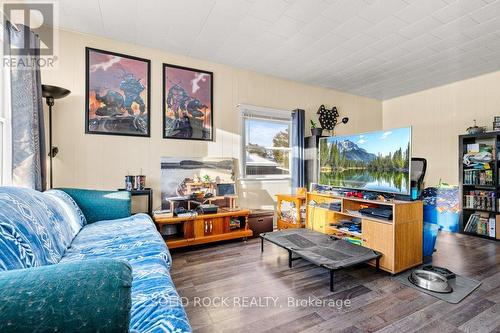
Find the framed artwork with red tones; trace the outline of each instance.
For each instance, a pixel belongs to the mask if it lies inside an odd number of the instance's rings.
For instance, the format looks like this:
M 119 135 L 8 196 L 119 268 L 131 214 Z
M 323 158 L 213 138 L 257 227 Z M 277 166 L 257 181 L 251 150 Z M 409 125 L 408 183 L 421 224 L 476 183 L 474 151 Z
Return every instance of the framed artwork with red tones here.
M 91 134 L 124 135 L 150 137 L 150 60 L 113 52 L 95 49 L 86 47 L 86 133 Z
M 213 124 L 213 73 L 208 71 L 168 64 L 163 64 L 163 138 L 172 139 L 176 139 L 214 141 Z

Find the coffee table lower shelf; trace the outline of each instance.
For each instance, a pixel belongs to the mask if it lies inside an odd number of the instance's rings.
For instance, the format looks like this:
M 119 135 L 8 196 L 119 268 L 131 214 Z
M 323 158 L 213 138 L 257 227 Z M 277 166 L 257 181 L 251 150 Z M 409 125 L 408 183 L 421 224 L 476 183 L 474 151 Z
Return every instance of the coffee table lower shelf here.
M 169 249 L 191 246 L 203 244 L 234 239 L 244 239 L 253 235 L 252 230 L 244 230 L 240 231 L 234 231 L 226 233 L 214 235 L 199 237 L 201 238 L 180 239 L 166 240 L 166 243 Z

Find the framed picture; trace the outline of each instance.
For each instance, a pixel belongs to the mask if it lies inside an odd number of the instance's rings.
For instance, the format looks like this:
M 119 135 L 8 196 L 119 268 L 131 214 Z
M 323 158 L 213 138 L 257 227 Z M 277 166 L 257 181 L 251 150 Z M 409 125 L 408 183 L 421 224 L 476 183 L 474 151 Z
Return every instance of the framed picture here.
M 174 139 L 200 140 L 205 141 L 213 141 L 213 73 L 206 71 L 190 68 L 167 64 L 163 64 L 163 138 Z
M 86 48 L 86 133 L 94 134 L 120 135 L 150 137 L 150 60 L 107 51 L 90 48 Z

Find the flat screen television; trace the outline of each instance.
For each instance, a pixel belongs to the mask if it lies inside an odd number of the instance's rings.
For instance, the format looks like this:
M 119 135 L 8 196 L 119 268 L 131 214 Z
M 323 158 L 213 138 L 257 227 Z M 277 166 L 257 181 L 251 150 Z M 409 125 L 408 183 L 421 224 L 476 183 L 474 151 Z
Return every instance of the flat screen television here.
M 348 189 L 391 193 L 401 195 L 410 195 L 411 137 L 411 127 L 393 129 L 353 135 L 325 137 L 320 139 L 319 150 L 319 184 Z

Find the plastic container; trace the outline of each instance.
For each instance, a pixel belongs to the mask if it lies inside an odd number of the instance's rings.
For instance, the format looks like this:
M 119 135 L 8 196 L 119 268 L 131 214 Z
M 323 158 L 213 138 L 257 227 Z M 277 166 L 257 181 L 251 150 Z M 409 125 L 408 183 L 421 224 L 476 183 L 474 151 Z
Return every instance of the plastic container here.
M 423 209 L 423 220 L 427 223 L 438 224 L 438 212 L 436 208 L 436 205 L 428 204 L 424 204 Z
M 426 257 L 431 257 L 434 251 L 438 233 L 439 229 L 440 229 L 438 225 L 433 223 L 428 223 L 424 222 L 423 229 L 423 256 Z
M 440 229 L 451 232 L 459 232 L 459 194 L 458 187 L 452 186 L 441 185 L 433 188 L 425 188 L 423 195 L 424 199 L 423 216 L 425 222 L 439 225 Z

